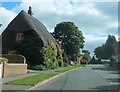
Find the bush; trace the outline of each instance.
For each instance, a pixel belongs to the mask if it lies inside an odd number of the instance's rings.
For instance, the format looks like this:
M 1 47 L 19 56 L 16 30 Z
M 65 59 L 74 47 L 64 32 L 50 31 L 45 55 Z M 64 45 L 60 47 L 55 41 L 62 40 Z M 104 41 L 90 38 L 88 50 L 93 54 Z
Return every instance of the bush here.
M 42 64 L 41 63 L 34 66 L 30 65 L 32 66 L 29 66 L 30 69 L 41 70 L 51 69 L 55 69 L 59 67 L 59 66 L 62 67 L 63 65 L 62 52 L 63 51 L 58 51 L 57 48 L 53 48 L 49 46 L 45 47 L 42 48 L 40 54 L 41 52 Z M 39 61 L 41 61 L 40 59 Z
M 2 58 L 1 56 L 0 61 L 1 62 L 8 62 L 8 59 L 6 58 Z
M 44 60 L 43 61 L 43 65 L 48 69 L 54 69 L 58 67 L 59 66 L 57 56 L 57 49 L 53 48 L 49 46 L 48 47 L 44 47 L 42 53 L 43 51 L 43 56 Z
M 36 70 L 47 70 L 47 68 L 41 64 L 42 65 L 37 65 L 33 68 Z
M 64 65 L 62 54 L 63 53 L 62 50 L 58 50 L 58 55 L 56 56 L 58 56 L 57 60 L 58 58 L 58 63 L 60 67 L 63 67 Z
M 64 65 L 66 67 L 70 65 L 68 62 L 65 62 Z

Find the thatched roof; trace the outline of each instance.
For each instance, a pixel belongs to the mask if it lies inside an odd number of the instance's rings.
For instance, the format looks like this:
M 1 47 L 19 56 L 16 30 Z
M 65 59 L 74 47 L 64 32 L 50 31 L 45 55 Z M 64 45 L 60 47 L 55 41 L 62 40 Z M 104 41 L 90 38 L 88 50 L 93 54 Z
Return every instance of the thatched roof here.
M 44 45 L 48 45 L 48 41 L 51 42 L 52 41 L 56 43 L 55 39 L 53 37 L 48 31 L 44 25 L 38 20 L 34 17 L 28 14 L 24 11 L 22 10 L 13 20 L 8 26 L 6 29 L 12 31 L 19 32 L 23 32 L 28 31 L 35 30 L 40 37 L 44 43 Z

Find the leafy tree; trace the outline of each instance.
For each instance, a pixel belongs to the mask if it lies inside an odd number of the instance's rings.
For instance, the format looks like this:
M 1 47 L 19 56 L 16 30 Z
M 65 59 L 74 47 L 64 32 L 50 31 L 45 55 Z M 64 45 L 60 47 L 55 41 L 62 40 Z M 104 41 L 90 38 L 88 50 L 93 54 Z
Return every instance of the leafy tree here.
M 116 52 L 115 49 L 117 45 L 117 40 L 116 42 L 115 36 L 108 35 L 108 38 L 105 44 L 105 50 L 104 48 L 105 52 L 105 58 L 109 59 L 112 58 L 113 54 L 115 57 Z
M 101 46 L 100 46 L 96 48 L 95 48 L 94 52 L 97 58 L 99 59 L 104 58 L 105 54 L 104 49 L 104 45 L 103 45 Z
M 108 37 L 105 44 L 94 49 L 96 50 L 94 51 L 97 58 L 102 59 L 100 58 L 105 59 L 111 59 L 114 54 L 115 56 L 116 52 L 117 42 L 115 38 L 115 36 L 108 35 Z
M 83 42 L 84 44 L 84 38 L 82 33 L 78 28 L 78 26 L 77 28 L 73 22 L 62 22 L 58 24 L 57 24 L 55 28 L 53 33 L 52 34 L 55 39 L 60 43 L 63 48 L 66 54 L 67 55 L 71 57 L 75 56 L 74 55 L 75 53 L 77 56 L 80 52 L 80 48 L 83 48 L 84 46 Z
M 83 59 L 87 61 L 87 63 L 89 63 L 91 59 L 90 52 L 87 50 L 83 50 L 82 53 L 84 53 L 83 58 Z

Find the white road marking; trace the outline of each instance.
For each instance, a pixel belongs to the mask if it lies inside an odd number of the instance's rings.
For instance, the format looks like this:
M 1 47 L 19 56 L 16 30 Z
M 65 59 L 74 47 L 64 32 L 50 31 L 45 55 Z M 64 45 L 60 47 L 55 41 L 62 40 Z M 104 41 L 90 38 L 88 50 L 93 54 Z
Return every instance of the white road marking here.
M 113 85 L 116 85 L 120 84 L 120 83 L 116 82 L 108 82 Z

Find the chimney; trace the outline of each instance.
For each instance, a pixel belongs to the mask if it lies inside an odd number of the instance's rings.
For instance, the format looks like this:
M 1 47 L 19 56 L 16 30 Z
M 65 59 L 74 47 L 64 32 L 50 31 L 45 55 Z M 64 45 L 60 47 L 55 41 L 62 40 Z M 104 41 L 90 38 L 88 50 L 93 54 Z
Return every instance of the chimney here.
M 28 14 L 32 16 L 33 15 L 32 11 L 32 7 L 30 5 L 29 7 Z

